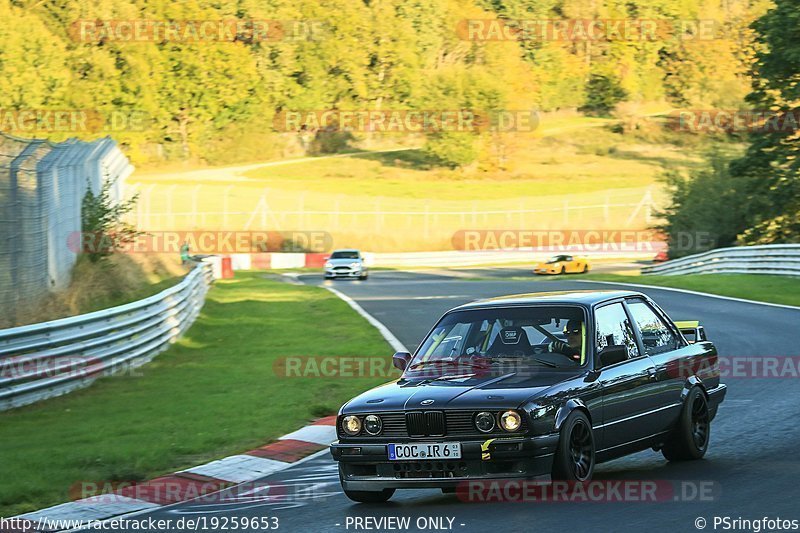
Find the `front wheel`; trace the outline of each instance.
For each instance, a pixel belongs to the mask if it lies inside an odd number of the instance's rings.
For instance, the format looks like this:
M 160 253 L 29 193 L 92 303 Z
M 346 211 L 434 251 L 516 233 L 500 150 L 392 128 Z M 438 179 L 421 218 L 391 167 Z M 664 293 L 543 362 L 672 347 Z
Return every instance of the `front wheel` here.
M 707 451 L 710 437 L 710 414 L 707 400 L 703 391 L 698 387 L 693 387 L 689 392 L 685 401 L 677 426 L 669 440 L 663 446 L 662 453 L 668 461 L 695 460 L 702 458 Z
M 366 274 L 362 274 L 359 276 L 359 280 L 366 280 L 368 279 L 368 275 Z
M 351 500 L 362 503 L 382 503 L 387 501 L 391 498 L 395 491 L 395 489 L 384 489 L 380 491 L 354 491 L 343 489 L 346 496 Z
M 571 413 L 564 422 L 561 429 L 559 441 L 553 464 L 552 475 L 553 480 L 564 480 L 582 482 L 591 481 L 595 464 L 595 447 L 591 425 L 588 418 L 582 411 L 576 410 Z

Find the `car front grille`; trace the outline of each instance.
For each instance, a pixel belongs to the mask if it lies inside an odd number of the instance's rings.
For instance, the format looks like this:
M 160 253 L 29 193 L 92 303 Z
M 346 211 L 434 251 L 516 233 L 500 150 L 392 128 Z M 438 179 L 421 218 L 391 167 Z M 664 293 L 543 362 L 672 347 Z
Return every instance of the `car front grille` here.
M 427 435 L 427 425 L 424 412 L 412 412 L 406 414 L 406 419 L 405 419 L 407 431 L 409 436 L 418 437 Z
M 474 424 L 474 417 L 477 411 L 410 411 L 408 412 L 398 412 L 374 413 L 381 417 L 383 424 L 383 428 L 380 434 L 376 438 L 393 438 L 410 437 L 414 438 L 433 437 L 512 435 L 522 434 L 527 431 L 527 423 L 524 415 L 520 431 L 513 433 L 506 432 L 497 426 L 491 433 L 482 433 L 477 430 Z M 373 438 L 369 435 L 363 434 L 358 437 Z
M 446 425 L 444 413 L 441 411 L 427 411 L 425 412 L 420 411 L 406 413 L 405 421 L 408 436 L 414 437 L 437 436 L 444 436 L 446 433 Z

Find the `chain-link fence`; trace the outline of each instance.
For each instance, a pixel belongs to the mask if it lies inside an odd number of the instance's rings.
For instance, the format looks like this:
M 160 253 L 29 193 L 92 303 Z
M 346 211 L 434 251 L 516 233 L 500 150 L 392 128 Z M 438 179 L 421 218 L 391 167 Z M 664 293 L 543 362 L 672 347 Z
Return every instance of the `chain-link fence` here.
M 655 222 L 658 209 L 663 203 L 663 191 L 653 186 L 547 196 L 470 200 L 392 198 L 339 193 L 330 194 L 261 187 L 243 180 L 230 184 L 195 184 L 188 181 L 154 182 L 146 180 L 130 184 L 128 194 L 140 194 L 136 207 L 128 218 L 142 231 L 324 231 L 331 235 L 334 247 L 355 247 L 376 252 L 453 250 L 453 236 L 465 230 L 636 230 L 648 228 Z
M 81 230 L 81 203 L 88 186 L 97 192 L 103 179 L 116 179 L 115 196 L 121 197 L 122 182 L 134 170 L 112 139 L 107 138 L 88 143 L 72 140 L 61 143 L 52 143 L 36 139 L 22 139 L 0 133 L 0 306 L 3 317 L 2 323 L 14 323 L 16 311 L 22 303 L 33 303 L 49 291 L 62 289 L 69 283 L 71 270 L 77 258 L 77 247 L 74 240 Z

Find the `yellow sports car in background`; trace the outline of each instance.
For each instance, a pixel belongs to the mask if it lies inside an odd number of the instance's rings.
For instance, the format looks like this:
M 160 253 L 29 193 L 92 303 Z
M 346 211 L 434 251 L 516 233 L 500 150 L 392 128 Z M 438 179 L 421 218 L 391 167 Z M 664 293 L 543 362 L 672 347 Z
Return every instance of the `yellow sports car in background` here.
M 585 273 L 589 271 L 590 265 L 587 258 L 583 257 L 577 257 L 570 255 L 555 255 L 545 262 L 541 262 L 536 265 L 533 271 L 536 274 L 554 274 L 577 273 Z

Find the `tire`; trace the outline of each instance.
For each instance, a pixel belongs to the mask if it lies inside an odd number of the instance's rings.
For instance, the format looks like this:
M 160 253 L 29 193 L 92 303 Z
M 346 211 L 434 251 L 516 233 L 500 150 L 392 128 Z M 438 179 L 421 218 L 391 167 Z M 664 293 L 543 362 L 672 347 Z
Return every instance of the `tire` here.
M 368 275 L 364 274 L 365 275 L 360 275 L 358 279 L 363 281 L 368 279 Z
M 562 266 L 560 272 L 561 275 L 564 275 L 566 272 L 566 270 L 564 266 Z
M 667 442 L 663 446 L 661 452 L 668 461 L 680 461 L 701 459 L 707 451 L 710 438 L 710 423 L 711 419 L 707 399 L 700 387 L 693 387 L 689 392 L 683 406 L 677 426 Z
M 589 271 L 588 264 L 584 264 L 582 271 L 583 274 L 587 273 Z
M 552 471 L 552 479 L 582 482 L 587 482 L 591 480 L 595 464 L 595 447 L 592 428 L 588 418 L 585 413 L 579 410 L 575 410 L 567 417 L 561 428 L 559 441 L 554 459 Z
M 346 496 L 353 501 L 361 503 L 383 503 L 389 500 L 395 492 L 395 489 L 386 489 L 379 491 L 354 491 L 343 489 Z

